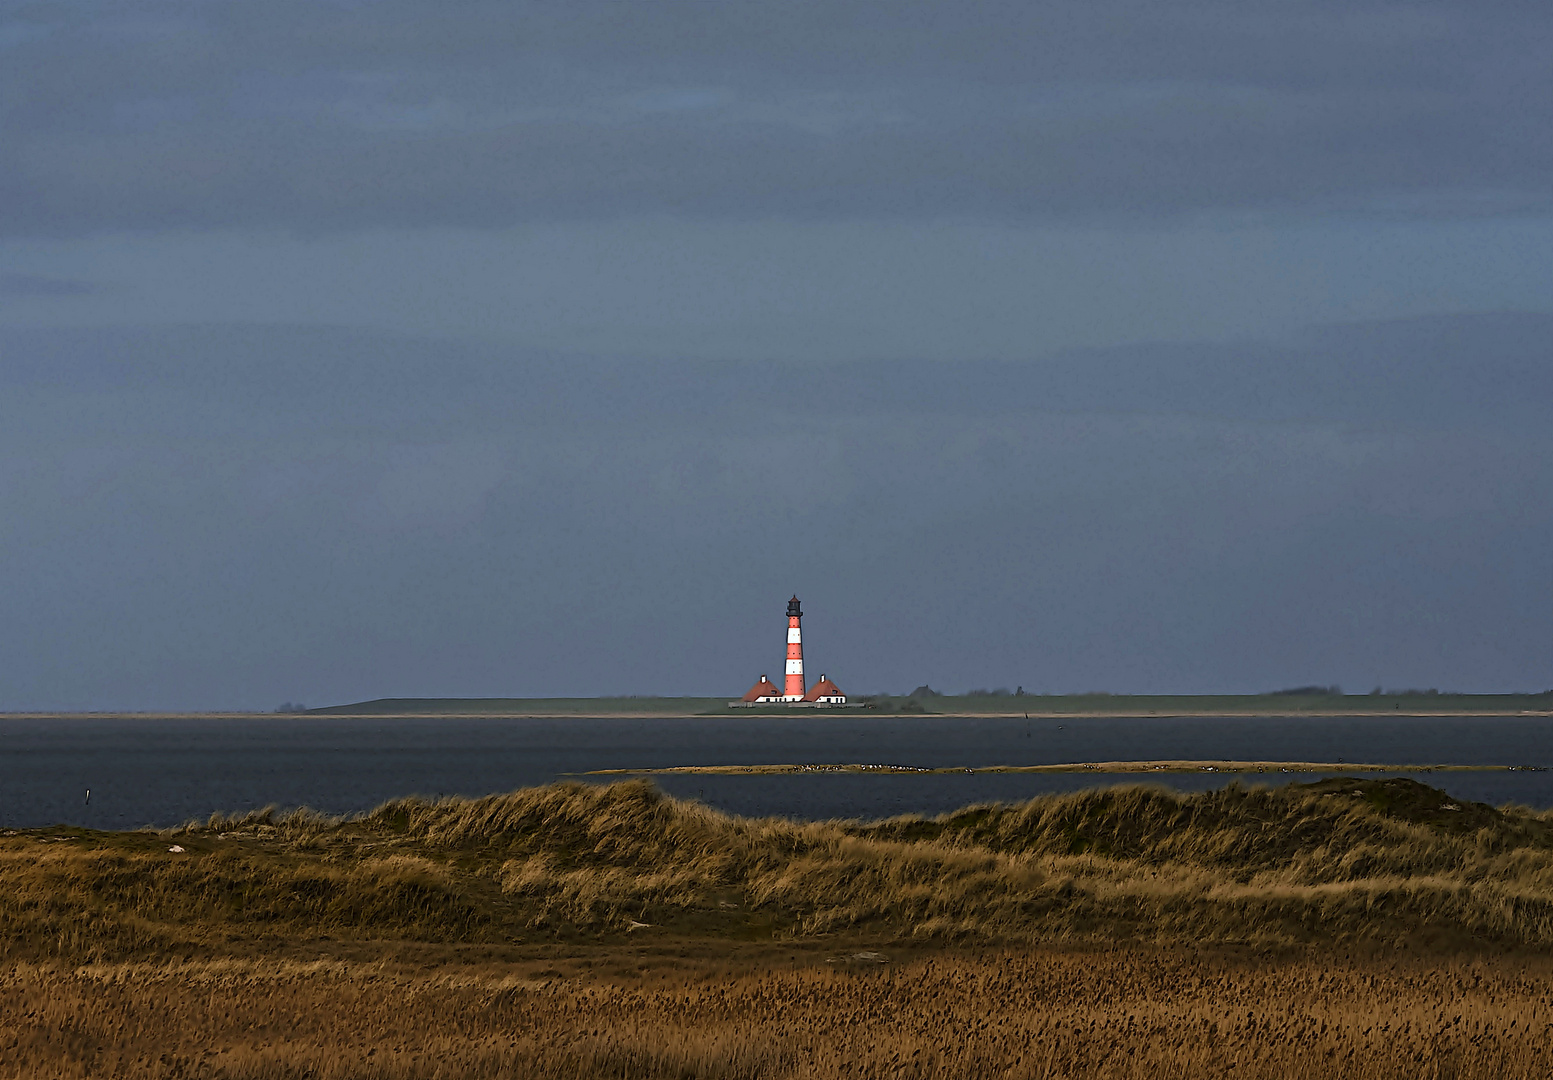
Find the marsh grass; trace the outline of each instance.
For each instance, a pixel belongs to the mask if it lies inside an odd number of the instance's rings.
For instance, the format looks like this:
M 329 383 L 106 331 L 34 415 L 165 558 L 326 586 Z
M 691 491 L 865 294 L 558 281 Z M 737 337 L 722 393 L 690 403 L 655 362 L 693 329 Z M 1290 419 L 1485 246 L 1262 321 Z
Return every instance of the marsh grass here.
M 490 1078 L 681 1080 L 1002 1077 L 1019 1080 L 1233 1076 L 1240 1080 L 1541 1078 L 1553 1030 L 1553 817 L 1528 810 L 1463 803 L 1409 780 L 1340 780 L 1309 785 L 1186 794 L 1129 786 L 873 823 L 742 819 L 667 797 L 647 783 L 561 784 L 481 799 L 399 800 L 350 820 L 268 809 L 132 834 L 40 829 L 0 839 L 0 1080 L 40 1077 L 212 1080 L 484 1080 Z
M 331 819 L 307 811 L 221 816 L 166 832 L 26 834 L 0 840 L 0 948 L 13 957 L 105 961 L 172 952 L 206 955 L 247 942 L 325 935 L 346 939 L 492 944 L 633 932 L 796 939 L 856 930 L 902 938 L 997 943 L 1213 942 L 1276 945 L 1339 941 L 1455 945 L 1553 944 L 1553 820 L 1545 813 L 1460 802 L 1411 780 L 1339 780 L 1269 789 L 1239 787 L 1186 795 L 1148 787 L 1118 787 L 965 810 L 936 818 L 902 818 L 870 823 L 738 818 L 667 796 L 640 780 L 603 786 L 567 783 L 477 799 L 397 800 L 354 819 Z
M 181 965 L 13 966 L 0 977 L 0 1078 L 207 1078 L 211 1080 L 433 1080 L 437 1078 L 712 1080 L 969 1077 L 1054 1078 L 1235 1077 L 1239 1080 L 1525 1080 L 1546 1075 L 1546 1049 L 1552 1040 L 1548 961 L 1497 958 L 1430 963 L 1416 959 L 1356 960 L 1327 953 L 1279 961 L 1131 947 L 1093 952 L 1024 951 L 938 957 L 858 968 L 822 962 L 774 970 L 683 969 L 637 980 L 603 976 L 542 979 L 489 968 L 423 974 L 383 973 L 376 965 L 212 962 Z

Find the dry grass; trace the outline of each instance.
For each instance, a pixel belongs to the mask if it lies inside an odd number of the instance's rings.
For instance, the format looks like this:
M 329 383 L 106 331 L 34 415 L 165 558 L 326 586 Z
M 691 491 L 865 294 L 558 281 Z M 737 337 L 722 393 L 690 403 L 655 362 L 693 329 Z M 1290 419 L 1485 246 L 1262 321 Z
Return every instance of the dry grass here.
M 372 816 L 437 850 L 500 853 L 502 888 L 531 911 L 530 925 L 611 926 L 629 918 L 667 918 L 725 896 L 769 914 L 800 936 L 880 923 L 908 933 L 1080 940 L 1131 938 L 1280 942 L 1352 936 L 1395 940 L 1437 921 L 1489 940 L 1553 942 L 1553 831 L 1544 815 L 1460 804 L 1409 780 L 1341 782 L 1271 790 L 1238 788 L 1186 796 L 1140 787 L 1036 799 L 1018 806 L 976 808 L 932 820 L 902 819 L 875 825 L 741 820 L 669 799 L 638 783 L 602 789 L 565 785 L 460 804 L 391 803 Z
M 692 936 L 806 938 L 843 931 L 992 943 L 1210 942 L 1273 945 L 1326 942 L 1546 945 L 1553 942 L 1553 820 L 1531 811 L 1459 803 L 1410 780 L 1342 780 L 1285 789 L 1227 789 L 1188 796 L 1137 786 L 1042 798 L 1018 805 L 978 807 L 935 819 L 812 823 L 737 818 L 666 797 L 643 781 L 603 786 L 561 784 L 482 799 L 390 802 L 364 818 L 337 822 L 308 813 L 222 818 L 167 833 L 20 835 L 0 840 L 0 951 L 13 957 L 107 961 L 141 956 L 241 951 L 241 945 L 316 937 L 497 945 L 626 932 L 634 922 Z
M 398 801 L 352 821 L 266 811 L 157 833 L 22 832 L 0 839 L 0 1077 L 274 1079 L 552 1078 L 1181 1077 L 1513 1080 L 1546 1075 L 1553 1006 L 1553 819 L 1527 810 L 1461 804 L 1411 781 L 1344 781 L 1270 790 L 1234 788 L 1194 795 L 1127 787 L 878 823 L 742 820 L 667 798 L 648 784 L 558 785 L 478 800 Z
M 1444 964 L 1309 956 L 1277 962 L 1168 950 L 1132 949 L 1091 953 L 1018 952 L 977 956 L 940 955 L 902 963 L 826 964 L 819 958 L 787 967 L 734 971 L 699 968 L 563 978 L 481 968 L 414 976 L 381 972 L 374 965 L 209 963 L 158 968 L 119 965 L 70 970 L 20 965 L 0 975 L 0 1078 L 223 1078 L 227 1080 L 432 1080 L 436 1078 L 636 1078 L 662 1080 L 769 1078 L 950 1077 L 1067 1078 L 1236 1076 L 1237 1080 L 1421 1080 L 1546 1077 L 1550 1024 L 1549 962 L 1494 959 Z

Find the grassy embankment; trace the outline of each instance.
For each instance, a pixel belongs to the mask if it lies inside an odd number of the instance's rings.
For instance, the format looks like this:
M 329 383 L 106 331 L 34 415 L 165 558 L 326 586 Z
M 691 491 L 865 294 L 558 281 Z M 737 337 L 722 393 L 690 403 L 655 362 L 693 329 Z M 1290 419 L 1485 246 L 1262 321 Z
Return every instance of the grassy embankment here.
M 647 716 L 692 716 L 726 708 L 729 697 L 597 697 L 593 698 L 392 698 L 306 710 L 309 715 L 554 717 Z
M 1210 715 L 1277 716 L 1320 715 L 1501 715 L 1521 713 L 1553 714 L 1553 692 L 1538 694 L 1461 694 L 1425 693 L 1336 694 L 1276 693 L 1253 695 L 1113 695 L 1109 694 L 1047 695 L 973 694 L 880 699 L 881 706 L 897 710 L 920 707 L 923 712 L 951 715 L 1107 716 L 1187 716 Z
M 1414 782 L 1343 779 L 1302 786 L 1188 794 L 1125 787 L 876 823 L 743 820 L 663 796 L 646 783 L 562 784 L 478 800 L 394 801 L 357 820 L 259 813 L 161 832 L 17 831 L 0 839 L 0 1076 L 164 1076 L 241 1078 L 1014 1076 L 1527 1077 L 1544 1075 L 1553 999 L 1553 814 L 1462 803 Z
M 1332 694 L 1197 695 L 1046 695 L 978 694 L 905 697 L 878 695 L 860 699 L 865 709 L 797 710 L 781 706 L 766 708 L 728 708 L 729 697 L 525 698 L 469 699 L 386 699 L 307 710 L 318 715 L 547 717 L 600 716 L 800 715 L 847 716 L 875 714 L 1057 717 L 1242 715 L 1247 716 L 1322 715 L 1460 715 L 1553 714 L 1553 693 L 1478 695 L 1419 693 L 1350 695 Z

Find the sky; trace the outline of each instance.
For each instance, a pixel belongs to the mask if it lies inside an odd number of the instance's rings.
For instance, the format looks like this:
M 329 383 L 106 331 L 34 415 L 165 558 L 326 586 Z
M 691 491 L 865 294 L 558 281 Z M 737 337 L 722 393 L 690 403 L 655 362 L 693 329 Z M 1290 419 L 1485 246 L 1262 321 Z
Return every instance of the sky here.
M 1534 2 L 1003 2 L 579 3 L 0 0 L 0 709 L 255 709 L 400 696 L 735 694 L 781 665 L 786 597 L 804 598 L 809 665 L 854 693 L 1022 687 L 1028 692 L 1256 692 L 1310 684 L 1523 692 L 1553 688 L 1553 7 Z

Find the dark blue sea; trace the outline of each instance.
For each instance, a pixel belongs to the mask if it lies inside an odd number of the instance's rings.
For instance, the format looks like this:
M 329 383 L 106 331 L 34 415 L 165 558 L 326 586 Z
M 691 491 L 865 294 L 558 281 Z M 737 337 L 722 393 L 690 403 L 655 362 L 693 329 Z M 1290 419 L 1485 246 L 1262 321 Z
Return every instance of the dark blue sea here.
M 393 719 L 344 717 L 94 718 L 0 718 L 0 826 L 17 827 L 68 824 L 107 829 L 159 826 L 267 805 L 306 806 L 332 814 L 362 811 L 398 796 L 481 795 L 551 782 L 595 769 L 737 764 L 872 763 L 948 767 L 1162 759 L 1347 761 L 1394 764 L 1553 765 L 1553 719 L 1528 717 L 1406 718 L 965 719 L 944 717 L 556 719 Z M 975 802 L 1012 800 L 1141 778 L 1073 775 L 897 775 L 809 774 L 790 776 L 656 776 L 663 790 L 739 814 L 817 819 L 942 813 Z M 1553 807 L 1553 772 L 1431 773 L 1417 777 L 1462 799 Z M 1188 774 L 1149 776 L 1148 782 L 1195 790 L 1228 783 L 1233 775 Z

